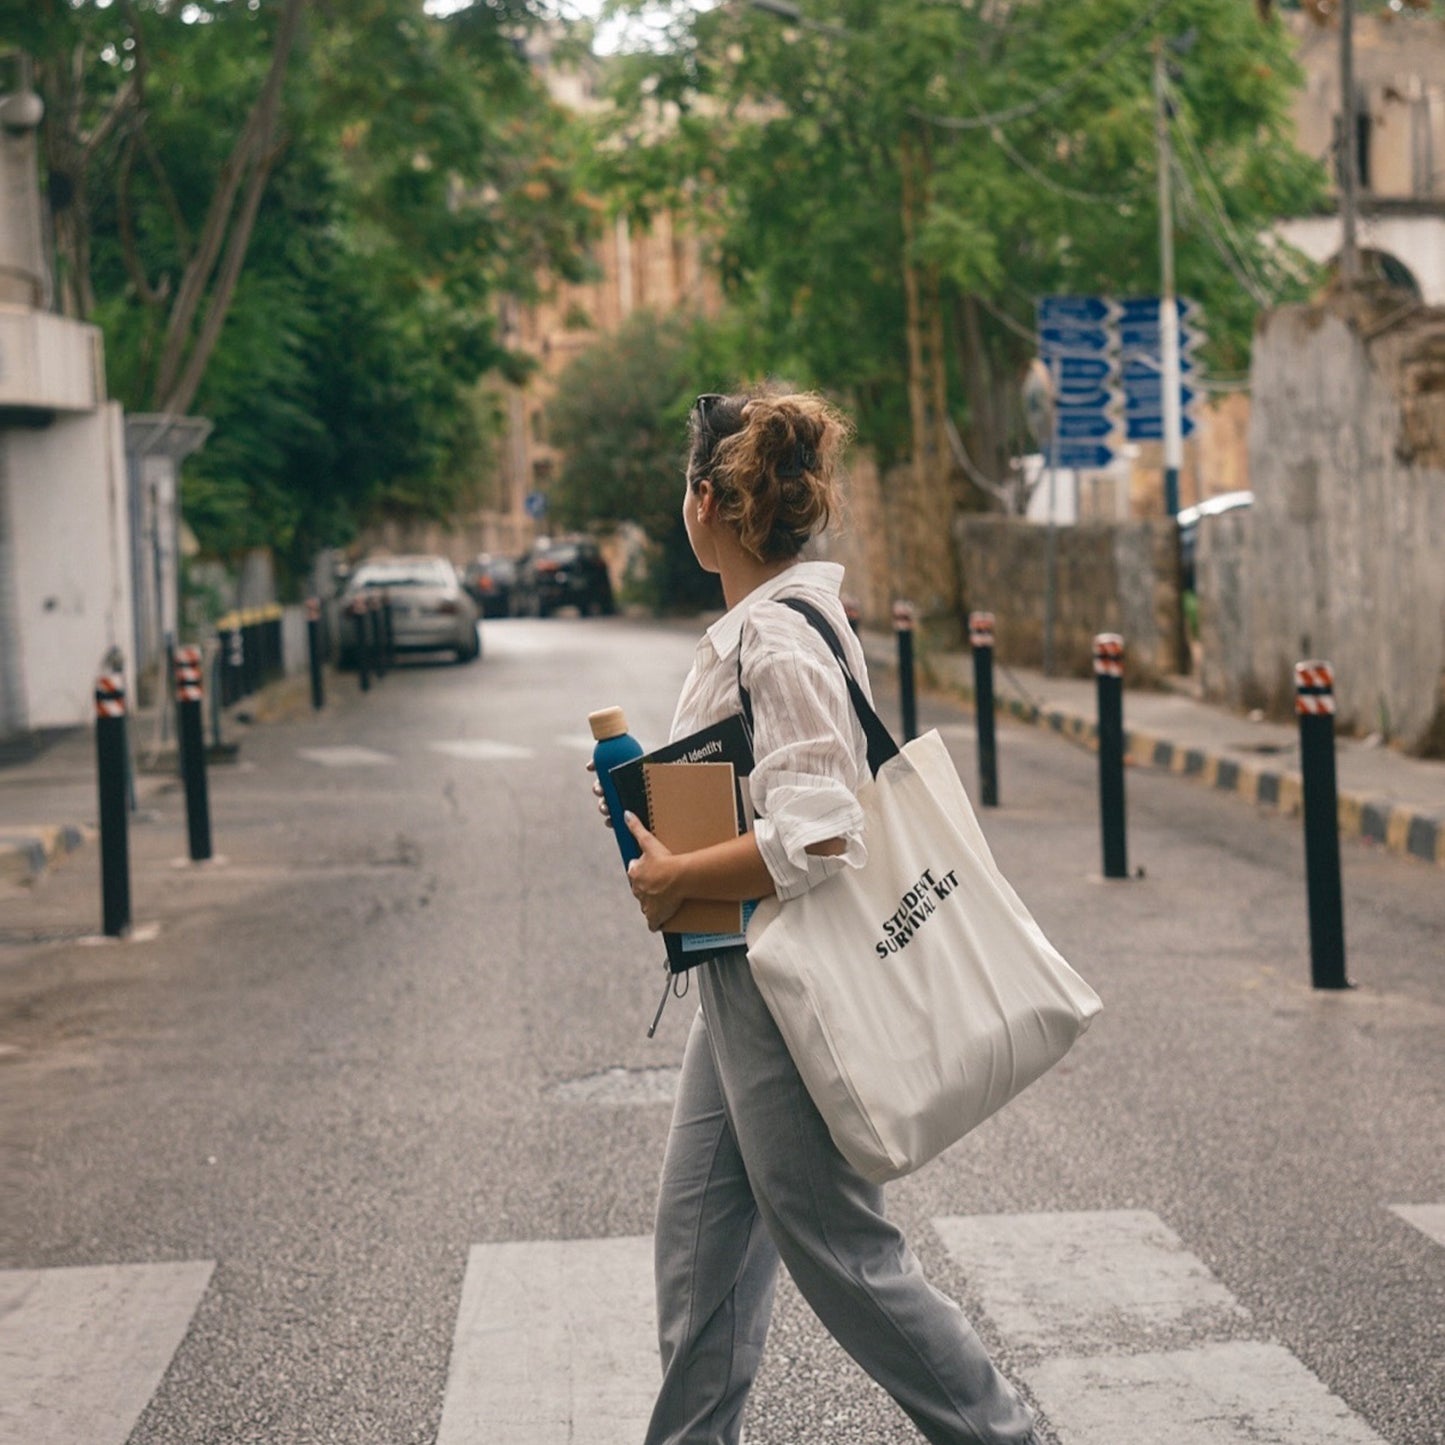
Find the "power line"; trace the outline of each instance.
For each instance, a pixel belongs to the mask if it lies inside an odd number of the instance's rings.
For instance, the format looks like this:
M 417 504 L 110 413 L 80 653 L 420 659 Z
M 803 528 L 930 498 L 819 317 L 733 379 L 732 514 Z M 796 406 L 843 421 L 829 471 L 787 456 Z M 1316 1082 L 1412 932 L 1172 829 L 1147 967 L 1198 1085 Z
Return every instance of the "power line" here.
M 1070 93 L 1130 43 L 1140 31 L 1175 0 L 1153 0 L 1148 9 L 1087 61 L 1060 82 L 1034 99 L 997 112 L 966 117 L 939 116 L 915 108 L 912 113 L 937 127 L 953 131 L 967 131 L 1004 125 L 1033 114 Z
M 1055 180 L 1037 167 L 1011 145 L 999 127 L 989 129 L 989 136 L 1008 158 L 1034 180 L 1048 189 L 1068 199 L 1090 204 L 1118 206 L 1137 198 L 1127 193 L 1108 195 L 1077 190 Z
M 1266 283 L 1262 274 L 1249 256 L 1247 248 L 1233 224 L 1213 176 L 1192 132 L 1192 127 L 1171 91 L 1169 96 L 1177 133 L 1181 136 L 1199 175 L 1205 194 L 1225 235 L 1229 240 L 1241 265 L 1263 289 Z
M 1183 196 L 1187 199 L 1196 218 L 1231 273 L 1251 298 L 1262 307 L 1271 306 L 1273 299 L 1258 280 L 1247 272 L 1203 206 L 1188 174 L 1182 165 L 1176 162 L 1175 175 Z

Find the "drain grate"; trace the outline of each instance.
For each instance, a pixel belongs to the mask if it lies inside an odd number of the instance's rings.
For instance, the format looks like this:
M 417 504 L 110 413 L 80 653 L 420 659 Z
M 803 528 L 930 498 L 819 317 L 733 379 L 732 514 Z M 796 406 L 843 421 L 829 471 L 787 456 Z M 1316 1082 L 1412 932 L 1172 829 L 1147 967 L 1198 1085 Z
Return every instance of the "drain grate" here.
M 619 1105 L 647 1105 L 670 1104 L 675 1096 L 680 1070 L 676 1066 L 632 1069 L 617 1067 L 563 1081 L 551 1087 L 548 1093 L 568 1103 Z

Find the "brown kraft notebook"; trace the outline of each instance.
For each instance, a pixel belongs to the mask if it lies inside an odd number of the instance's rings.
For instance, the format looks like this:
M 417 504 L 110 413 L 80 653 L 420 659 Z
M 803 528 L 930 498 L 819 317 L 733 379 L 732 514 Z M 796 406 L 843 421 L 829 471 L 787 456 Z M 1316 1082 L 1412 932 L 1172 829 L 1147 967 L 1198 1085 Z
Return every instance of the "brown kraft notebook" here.
M 649 763 L 644 768 L 651 832 L 672 852 L 689 852 L 736 838 L 739 833 L 736 784 L 731 763 Z M 742 905 L 737 902 L 688 899 L 664 926 L 663 932 L 701 934 L 736 934 L 742 930 Z

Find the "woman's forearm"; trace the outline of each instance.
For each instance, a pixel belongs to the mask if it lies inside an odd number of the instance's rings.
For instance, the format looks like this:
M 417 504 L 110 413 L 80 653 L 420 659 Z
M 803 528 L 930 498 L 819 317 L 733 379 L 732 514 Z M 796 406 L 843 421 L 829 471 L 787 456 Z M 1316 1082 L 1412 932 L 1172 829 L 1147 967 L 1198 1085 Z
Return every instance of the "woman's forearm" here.
M 763 860 L 754 835 L 750 832 L 726 842 L 677 856 L 681 877 L 681 892 L 684 897 L 728 901 L 746 901 L 772 896 L 776 891 L 776 885 Z M 805 851 L 816 856 L 833 856 L 845 852 L 846 845 L 843 839 L 828 839 L 808 846 Z
M 753 834 L 749 831 L 732 840 L 673 857 L 678 869 L 678 891 L 681 897 L 725 901 L 747 901 L 773 895 L 776 890 L 774 882 L 764 863 Z

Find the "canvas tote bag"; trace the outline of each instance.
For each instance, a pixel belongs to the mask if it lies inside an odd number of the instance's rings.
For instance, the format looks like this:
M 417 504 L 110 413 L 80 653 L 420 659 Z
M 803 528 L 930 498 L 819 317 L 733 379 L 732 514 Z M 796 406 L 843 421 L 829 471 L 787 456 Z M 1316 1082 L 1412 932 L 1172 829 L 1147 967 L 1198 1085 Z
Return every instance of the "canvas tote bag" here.
M 1051 945 L 994 862 L 962 783 L 936 730 L 898 749 L 849 670 L 838 638 L 820 611 L 799 598 L 778 598 L 801 613 L 822 634 L 845 672 L 849 693 L 868 739 L 871 780 L 860 789 L 868 857 L 863 869 L 844 868 L 796 899 L 761 901 L 746 929 L 750 969 L 805 1084 L 841 1152 L 867 1179 L 879 1183 L 911 1173 L 971 1130 L 1060 1060 L 1102 1007 L 1099 997 Z

